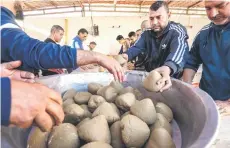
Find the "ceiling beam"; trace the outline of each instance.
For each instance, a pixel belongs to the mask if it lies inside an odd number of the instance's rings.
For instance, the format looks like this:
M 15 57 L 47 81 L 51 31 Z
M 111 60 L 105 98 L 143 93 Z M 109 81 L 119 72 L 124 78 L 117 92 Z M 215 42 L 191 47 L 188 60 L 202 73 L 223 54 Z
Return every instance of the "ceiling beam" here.
M 32 10 L 37 9 L 37 8 L 25 2 L 24 1 L 24 5 L 31 9 Z
M 81 0 L 76 1 L 79 3 L 80 7 L 82 7 L 83 9 L 84 6 Z
M 113 4 L 116 5 L 117 4 L 117 0 L 114 0 Z
M 114 3 L 114 11 L 116 11 L 116 8 L 117 0 L 114 0 L 113 5 Z
M 54 1 L 49 1 L 49 3 L 53 6 L 57 8 L 57 3 Z
M 140 6 L 142 6 L 146 0 L 142 0 L 140 3 Z
M 172 1 L 170 0 L 166 3 L 168 3 L 168 5 L 172 3 Z
M 194 3 L 187 7 L 189 9 L 194 6 L 202 2 L 202 0 L 198 0 L 200 1 Z

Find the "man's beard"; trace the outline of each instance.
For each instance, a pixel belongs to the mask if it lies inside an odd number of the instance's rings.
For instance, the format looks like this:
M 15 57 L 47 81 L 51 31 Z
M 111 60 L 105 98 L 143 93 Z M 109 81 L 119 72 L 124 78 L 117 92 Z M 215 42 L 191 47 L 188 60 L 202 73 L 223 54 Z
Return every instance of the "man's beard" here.
M 16 19 L 19 20 L 24 20 L 23 10 L 21 4 L 19 2 L 15 2 L 14 7 L 14 8 L 16 12 Z

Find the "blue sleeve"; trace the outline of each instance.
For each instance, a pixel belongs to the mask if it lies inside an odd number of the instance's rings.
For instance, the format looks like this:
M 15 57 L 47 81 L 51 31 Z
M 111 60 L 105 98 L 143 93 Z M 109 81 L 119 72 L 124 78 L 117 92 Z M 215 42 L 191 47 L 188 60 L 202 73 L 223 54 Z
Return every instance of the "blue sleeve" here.
M 131 60 L 137 56 L 142 52 L 146 50 L 145 39 L 145 32 L 143 32 L 140 36 L 138 40 L 136 41 L 134 45 L 129 48 L 127 52 L 128 58 L 130 60 Z
M 168 66 L 174 71 L 170 74 L 174 74 L 179 72 L 182 71 L 186 61 L 186 56 L 187 58 L 189 48 L 187 40 L 188 38 L 187 32 L 185 28 L 181 26 L 177 25 L 179 26 L 173 26 L 175 27 L 171 29 L 175 31 L 173 31 L 173 35 L 174 35 L 170 44 L 170 52 L 165 61 L 164 65 Z
M 77 50 L 68 46 L 62 46 L 51 43 L 45 43 L 38 40 L 30 37 L 24 32 L 20 29 L 14 28 L 6 28 L 1 30 L 1 38 L 2 42 L 1 47 L 1 55 L 2 61 L 6 61 L 4 62 L 10 61 L 21 60 L 23 64 L 23 66 L 32 68 L 37 69 L 61 68 L 76 68 L 76 60 Z
M 201 63 L 202 65 L 202 61 L 199 53 L 199 46 L 200 38 L 200 34 L 198 34 L 195 38 L 195 40 L 194 40 L 190 51 L 189 52 L 187 60 L 184 68 L 193 69 L 195 71 L 197 71 L 200 65 Z
M 11 106 L 11 86 L 10 79 L 8 78 L 1 78 L 1 125 L 5 125 L 5 126 L 9 125 L 10 114 Z

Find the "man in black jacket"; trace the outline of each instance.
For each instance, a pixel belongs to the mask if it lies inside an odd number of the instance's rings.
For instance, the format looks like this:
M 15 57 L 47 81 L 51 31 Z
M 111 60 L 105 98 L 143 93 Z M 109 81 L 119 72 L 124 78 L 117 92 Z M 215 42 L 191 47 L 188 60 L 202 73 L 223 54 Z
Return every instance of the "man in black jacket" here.
M 64 30 L 61 26 L 57 25 L 53 25 L 50 32 L 50 36 L 43 42 L 48 43 L 52 43 L 57 44 L 55 43 L 60 43 L 62 39 L 64 34 Z M 43 76 L 47 76 L 51 75 L 60 74 L 64 73 L 63 69 L 49 69 L 47 70 L 42 70 L 42 74 Z
M 129 48 L 127 52 L 123 56 L 128 60 L 130 60 L 137 56 L 141 53 L 144 52 L 146 56 L 143 61 L 143 65 L 145 66 L 146 71 L 151 72 L 149 71 L 155 70 L 159 72 L 159 73 L 164 77 L 157 82 L 159 83 L 166 82 L 166 85 L 160 90 L 161 92 L 167 89 L 172 85 L 171 83 L 170 76 L 177 77 L 179 73 L 183 70 L 183 67 L 185 63 L 185 56 L 187 55 L 189 47 L 187 41 L 188 37 L 186 29 L 181 25 L 175 22 L 169 21 L 170 14 L 167 3 L 163 1 L 157 1 L 152 4 L 150 8 L 149 14 L 149 18 L 151 29 L 146 30 L 142 33 L 140 37 L 133 46 Z

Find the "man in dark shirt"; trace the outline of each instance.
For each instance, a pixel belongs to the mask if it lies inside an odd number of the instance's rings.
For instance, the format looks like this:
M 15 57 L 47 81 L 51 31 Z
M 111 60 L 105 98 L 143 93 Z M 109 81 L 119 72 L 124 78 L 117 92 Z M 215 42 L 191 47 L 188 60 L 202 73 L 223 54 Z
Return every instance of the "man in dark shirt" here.
M 62 39 L 64 34 L 64 30 L 61 26 L 57 25 L 53 25 L 50 32 L 50 36 L 43 42 L 50 43 L 52 43 L 57 44 L 55 43 L 60 43 Z M 42 75 L 45 76 L 51 75 L 60 74 L 64 73 L 63 69 L 50 69 L 46 70 L 42 70 Z
M 120 54 L 122 54 L 127 51 L 130 46 L 130 45 L 129 41 L 125 39 L 122 35 L 118 35 L 116 39 L 119 43 L 120 44 L 122 45 L 120 50 L 119 53 Z
M 131 31 L 128 35 L 128 36 L 130 40 L 130 46 L 134 45 L 135 41 L 136 43 L 137 38 L 136 33 L 133 31 Z

